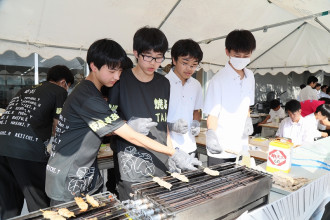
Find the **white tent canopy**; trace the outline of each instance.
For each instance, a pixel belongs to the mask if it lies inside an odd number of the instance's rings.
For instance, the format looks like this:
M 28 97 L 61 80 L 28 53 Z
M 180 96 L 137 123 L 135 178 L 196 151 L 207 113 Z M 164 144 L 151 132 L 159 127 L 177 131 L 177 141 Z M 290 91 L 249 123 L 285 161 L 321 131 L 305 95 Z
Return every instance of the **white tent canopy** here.
M 132 39 L 136 30 L 143 26 L 147 25 L 160 28 L 166 35 L 171 47 L 178 39 L 191 38 L 199 42 L 204 52 L 203 67 L 215 71 L 228 61 L 224 51 L 224 38 L 231 30 L 238 29 L 258 30 L 253 32 L 257 41 L 257 48 L 252 57 L 252 63 L 248 66 L 256 73 L 263 74 L 267 73 L 276 74 L 280 72 L 287 74 L 292 71 L 299 73 L 307 70 L 313 72 L 320 70 L 330 73 L 330 15 L 327 15 L 330 9 L 330 0 L 198 0 L 96 0 L 92 1 L 88 0 L 0 0 L 0 55 L 11 49 L 24 58 L 36 52 L 46 59 L 58 55 L 67 60 L 71 60 L 78 56 L 85 60 L 87 50 L 91 43 L 100 38 L 112 38 L 121 44 L 128 54 L 132 54 Z M 163 66 L 171 61 L 167 58 Z M 316 14 L 308 19 L 301 19 Z M 168 52 L 165 57 L 171 57 Z M 295 22 L 287 22 L 296 19 Z

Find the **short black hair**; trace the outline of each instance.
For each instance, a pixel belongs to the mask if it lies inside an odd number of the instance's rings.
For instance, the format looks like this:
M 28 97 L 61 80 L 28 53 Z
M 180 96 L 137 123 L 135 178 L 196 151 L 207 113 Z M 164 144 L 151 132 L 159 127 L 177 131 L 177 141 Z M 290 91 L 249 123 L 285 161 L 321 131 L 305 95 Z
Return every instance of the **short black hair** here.
M 110 39 L 102 39 L 95 41 L 89 48 L 87 52 L 87 59 L 86 59 L 90 70 L 91 72 L 91 69 L 90 64 L 93 63 L 99 70 L 103 65 L 107 65 L 109 69 L 110 67 L 111 69 L 118 68 L 123 68 L 124 66 L 127 55 L 123 48 L 116 42 Z
M 290 111 L 292 113 L 299 111 L 301 109 L 301 105 L 300 102 L 294 99 L 293 99 L 289 101 L 288 101 L 285 106 L 285 110 L 286 112 Z
M 312 83 L 318 82 L 318 79 L 314 76 L 309 76 L 307 80 L 307 85 L 310 85 Z
M 256 41 L 253 35 L 250 31 L 246 30 L 234 30 L 228 34 L 225 41 L 225 45 L 226 49 L 230 52 L 232 50 L 236 51 L 237 52 L 247 52 L 249 53 L 255 50 L 256 46 Z
M 133 68 L 134 65 L 133 64 L 132 60 L 127 56 L 125 59 L 125 60 L 122 66 L 123 69 L 129 69 Z
M 330 104 L 330 99 L 325 97 L 323 97 L 318 100 L 320 101 L 325 101 L 325 104 Z
M 321 112 L 322 115 L 328 117 L 326 118 L 330 119 L 330 104 L 321 104 L 323 105 L 319 105 L 316 109 L 315 113 Z
M 159 52 L 163 54 L 164 55 L 168 49 L 168 42 L 166 37 L 164 33 L 160 30 L 156 28 L 146 26 L 141 28 L 135 33 L 135 34 L 133 38 L 133 50 L 136 50 L 138 54 L 152 50 L 155 52 Z
M 188 56 L 197 59 L 198 63 L 203 59 L 203 53 L 198 43 L 194 41 L 191 39 L 183 39 L 176 42 L 171 49 L 171 57 L 174 58 L 175 61 L 177 61 L 179 56 Z
M 316 88 L 317 87 L 321 87 L 321 84 L 319 83 L 317 83 L 315 87 Z
M 300 87 L 300 89 L 302 89 L 306 87 L 306 85 L 305 84 L 301 84 Z
M 280 101 L 276 99 L 275 99 L 271 101 L 270 104 L 270 108 L 273 109 L 277 108 L 280 104 Z
M 330 87 L 328 87 L 326 91 L 326 94 L 329 94 L 330 92 Z
M 326 85 L 322 85 L 321 87 L 321 91 L 322 90 L 328 86 Z
M 71 83 L 71 85 L 74 84 L 74 78 L 73 74 L 68 67 L 67 67 L 63 65 L 57 65 L 50 68 L 47 74 L 47 81 L 52 81 L 57 82 L 63 79 L 65 79 L 66 83 Z

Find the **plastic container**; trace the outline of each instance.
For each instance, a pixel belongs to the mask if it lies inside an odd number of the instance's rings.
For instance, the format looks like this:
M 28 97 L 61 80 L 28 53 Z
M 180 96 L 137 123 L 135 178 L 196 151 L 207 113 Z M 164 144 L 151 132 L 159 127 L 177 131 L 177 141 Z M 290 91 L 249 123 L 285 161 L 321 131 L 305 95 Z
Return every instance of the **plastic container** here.
M 269 147 L 267 159 L 267 165 L 266 170 L 270 172 L 282 171 L 286 173 L 289 173 L 291 168 L 291 163 L 293 148 L 294 145 L 287 139 L 280 139 L 278 140 L 274 140 L 269 143 Z

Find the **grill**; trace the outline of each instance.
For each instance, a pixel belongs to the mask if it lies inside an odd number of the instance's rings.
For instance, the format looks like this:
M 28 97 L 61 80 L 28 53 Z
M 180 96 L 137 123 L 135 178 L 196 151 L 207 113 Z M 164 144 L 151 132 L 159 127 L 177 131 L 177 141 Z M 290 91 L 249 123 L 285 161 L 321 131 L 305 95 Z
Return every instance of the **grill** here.
M 172 184 L 171 190 L 168 190 L 151 181 L 143 183 L 136 184 L 132 186 L 134 193 L 134 200 L 125 201 L 125 206 L 137 216 L 153 219 L 201 219 L 233 219 L 246 211 L 268 203 L 270 190 L 272 183 L 272 179 L 270 175 L 231 163 L 227 163 L 209 167 L 220 172 L 220 176 L 210 176 L 201 170 L 193 171 L 184 173 L 189 179 L 188 183 L 181 182 L 173 177 L 165 177 L 164 180 Z
M 88 211 L 81 212 L 79 207 L 76 205 L 75 201 L 65 203 L 55 206 L 44 209 L 44 211 L 49 210 L 56 211 L 60 208 L 66 208 L 74 213 L 76 217 L 71 219 L 99 219 L 97 220 L 104 219 L 127 219 L 131 218 L 135 219 L 134 216 L 131 216 L 119 200 L 112 194 L 108 192 L 98 194 L 92 196 L 98 201 L 101 207 L 94 208 L 89 205 Z M 12 218 L 16 220 L 25 219 L 30 219 L 32 220 L 43 219 L 43 211 L 36 211 L 30 213 L 26 215 Z

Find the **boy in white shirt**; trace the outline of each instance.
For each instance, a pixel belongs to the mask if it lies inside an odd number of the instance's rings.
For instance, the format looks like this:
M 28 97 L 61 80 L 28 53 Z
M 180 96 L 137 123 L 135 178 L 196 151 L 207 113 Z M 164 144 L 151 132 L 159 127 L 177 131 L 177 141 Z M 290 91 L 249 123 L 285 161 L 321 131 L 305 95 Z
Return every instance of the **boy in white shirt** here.
M 282 137 L 289 138 L 291 139 L 293 144 L 296 145 L 300 145 L 304 142 L 310 141 L 309 138 L 308 133 L 309 131 L 307 126 L 306 125 L 305 120 L 301 115 L 301 106 L 299 101 L 293 99 L 293 100 L 288 101 L 285 106 L 285 109 L 289 116 L 283 119 L 279 126 L 279 128 L 275 135 L 278 137 Z
M 208 88 L 204 106 L 204 112 L 208 115 L 207 122 L 206 143 L 208 158 L 208 166 L 226 162 L 234 162 L 236 155 L 224 151 L 239 153 L 242 149 L 242 139 L 245 123 L 249 113 L 249 106 L 254 104 L 255 85 L 255 81 L 253 72 L 245 67 L 249 64 L 252 52 L 256 46 L 256 42 L 252 32 L 245 30 L 233 30 L 226 38 L 225 44 L 226 48 L 225 50 L 226 54 L 229 58 L 229 62 L 211 79 Z
M 322 104 L 317 107 L 315 112 L 308 115 L 304 117 L 304 118 L 306 122 L 305 122 L 309 129 L 309 138 L 311 142 L 312 140 L 313 142 L 314 138 L 321 137 L 327 137 L 328 135 L 328 133 L 326 132 L 322 132 L 318 130 L 318 125 L 320 121 L 325 121 L 330 118 L 330 105 L 328 104 Z
M 271 110 L 270 109 L 269 115 L 267 115 L 265 119 L 257 124 L 254 124 L 254 131 L 253 135 L 259 133 L 261 133 L 262 127 L 259 125 L 269 123 L 274 122 L 276 118 L 281 119 L 285 118 L 286 117 L 284 109 L 281 106 L 279 101 L 275 99 L 270 102 L 270 106 Z
M 170 97 L 168 115 L 167 117 L 168 125 L 173 146 L 178 148 L 183 151 L 190 154 L 195 154 L 197 148 L 195 138 L 200 132 L 200 125 L 201 115 L 200 111 L 203 105 L 202 88 L 199 82 L 191 76 L 199 68 L 199 64 L 203 57 L 203 53 L 198 43 L 190 39 L 176 41 L 171 50 L 172 64 L 173 67 L 165 77 L 170 81 Z
M 318 95 L 316 90 L 314 89 L 318 81 L 318 79 L 314 76 L 309 76 L 308 80 L 307 81 L 307 86 L 301 90 L 298 97 L 299 97 L 299 101 L 312 100 L 318 100 Z

